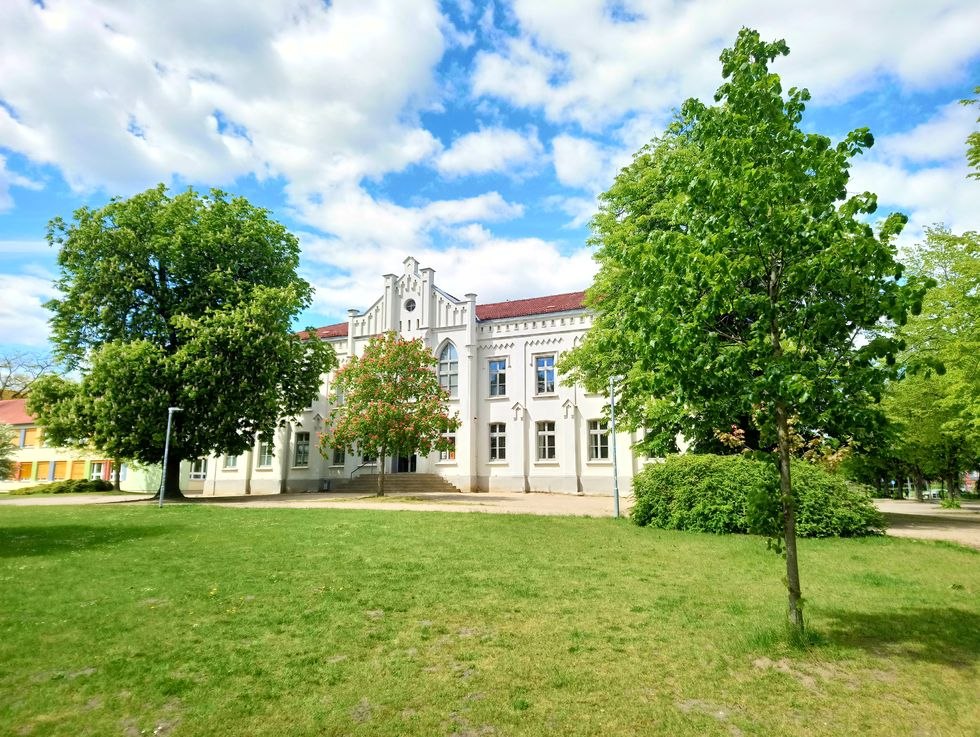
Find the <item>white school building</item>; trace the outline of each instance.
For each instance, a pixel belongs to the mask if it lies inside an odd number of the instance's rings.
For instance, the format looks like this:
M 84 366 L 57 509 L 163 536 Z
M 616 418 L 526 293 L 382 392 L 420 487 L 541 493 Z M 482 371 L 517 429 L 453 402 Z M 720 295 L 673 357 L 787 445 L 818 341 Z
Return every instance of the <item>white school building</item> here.
M 583 387 L 563 385 L 555 367 L 560 356 L 579 344 L 593 321 L 580 292 L 484 304 L 472 292 L 459 299 L 436 284 L 435 271 L 408 257 L 401 274 L 385 274 L 382 294 L 364 311 L 349 309 L 347 321 L 317 329 L 316 337 L 333 345 L 340 365 L 353 355 L 360 355 L 371 337 L 391 330 L 408 339 L 421 338 L 439 360 L 437 368 L 441 383 L 450 392 L 450 411 L 458 413 L 461 424 L 455 435 L 455 451 L 385 459 L 386 473 L 437 474 L 464 492 L 524 491 L 599 494 L 613 493 L 613 455 L 606 422 L 608 394 L 590 394 Z M 258 494 L 341 489 L 354 478 L 378 472 L 376 459 L 338 450 L 323 458 L 318 450 L 318 435 L 330 413 L 330 375 L 311 408 L 282 422 L 274 438 L 259 438 L 254 448 L 241 456 L 220 456 L 184 464 L 182 489 L 206 495 Z M 619 493 L 630 494 L 633 474 L 642 467 L 643 459 L 633 455 L 634 433 L 617 433 Z

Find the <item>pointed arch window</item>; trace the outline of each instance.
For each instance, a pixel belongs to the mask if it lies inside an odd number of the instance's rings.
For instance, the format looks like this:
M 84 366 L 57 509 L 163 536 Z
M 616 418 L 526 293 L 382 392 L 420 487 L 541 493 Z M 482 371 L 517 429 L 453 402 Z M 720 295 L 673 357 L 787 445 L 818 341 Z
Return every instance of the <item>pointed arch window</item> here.
M 440 353 L 438 363 L 438 376 L 441 387 L 447 391 L 450 397 L 454 398 L 458 396 L 458 356 L 456 348 L 452 343 L 448 343 Z

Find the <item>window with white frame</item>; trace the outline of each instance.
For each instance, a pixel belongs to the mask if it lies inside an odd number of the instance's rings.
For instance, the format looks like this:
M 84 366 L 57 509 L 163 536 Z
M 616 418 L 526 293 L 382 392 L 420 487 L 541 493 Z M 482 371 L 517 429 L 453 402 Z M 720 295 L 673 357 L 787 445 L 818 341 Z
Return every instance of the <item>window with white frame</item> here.
M 506 396 L 507 392 L 506 387 L 506 359 L 491 359 L 489 362 L 489 396 L 494 397 L 501 397 Z
M 556 457 L 556 444 L 555 421 L 544 421 L 537 423 L 537 460 L 542 461 L 554 460 Z
M 334 447 L 332 450 L 332 459 L 331 461 L 333 466 L 343 466 L 345 463 L 345 449 L 342 447 Z
M 440 354 L 438 362 L 438 376 L 440 385 L 450 396 L 454 398 L 458 396 L 458 354 L 454 345 L 450 342 L 444 348 Z
M 489 426 L 489 461 L 501 461 L 506 460 L 506 427 L 505 423 L 491 423 Z
M 456 456 L 456 434 L 447 432 L 442 434 L 443 440 L 447 443 L 447 447 L 439 451 L 439 460 L 443 461 L 448 460 L 455 460 Z
M 104 470 L 105 467 L 103 462 L 99 461 L 95 461 L 91 463 L 89 480 L 99 480 L 103 478 Z
M 225 455 L 223 459 L 223 469 L 228 470 L 236 469 L 238 464 L 238 456 Z
M 259 451 L 257 459 L 257 467 L 262 468 L 269 467 L 272 465 L 273 457 L 273 445 L 271 441 L 261 440 L 259 446 Z
M 589 439 L 589 460 L 605 460 L 609 459 L 609 443 L 608 424 L 607 420 L 601 419 L 588 421 Z
M 199 458 L 191 461 L 190 476 L 190 480 L 205 480 L 207 473 L 207 459 L 203 458 Z
M 536 379 L 535 394 L 551 394 L 555 392 L 555 354 L 535 356 L 535 367 Z
M 297 432 L 295 436 L 294 451 L 294 456 L 293 467 L 306 467 L 309 463 L 310 441 L 310 432 Z

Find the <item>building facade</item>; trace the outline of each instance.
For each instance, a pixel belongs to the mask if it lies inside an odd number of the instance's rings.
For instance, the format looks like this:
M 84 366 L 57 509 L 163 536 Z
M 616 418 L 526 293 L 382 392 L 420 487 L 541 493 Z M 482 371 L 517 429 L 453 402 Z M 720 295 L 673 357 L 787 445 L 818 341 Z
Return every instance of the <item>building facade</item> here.
M 0 400 L 0 424 L 10 425 L 14 431 L 13 443 L 16 449 L 13 458 L 15 465 L 12 479 L 0 480 L 0 492 L 56 481 L 72 479 L 113 480 L 114 462 L 93 450 L 83 450 L 51 446 L 45 442 L 43 430 L 27 411 L 25 399 Z M 120 463 L 119 467 L 120 489 L 127 491 L 158 491 L 161 470 Z
M 333 345 L 340 364 L 363 351 L 371 337 L 391 330 L 408 339 L 420 338 L 438 359 L 437 372 L 450 397 L 450 410 L 458 413 L 462 424 L 454 435 L 455 451 L 386 459 L 386 473 L 431 473 L 440 475 L 463 491 L 526 491 L 609 494 L 613 492 L 613 449 L 605 418 L 609 395 L 586 393 L 582 387 L 563 385 L 555 367 L 560 356 L 579 344 L 593 321 L 580 292 L 478 305 L 475 293 L 456 298 L 436 284 L 435 271 L 408 257 L 401 274 L 385 274 L 382 293 L 365 311 L 349 310 L 347 321 L 317 329 L 315 337 Z M 318 398 L 304 413 L 282 422 L 274 437 L 258 439 L 253 449 L 241 456 L 205 458 L 184 466 L 182 489 L 210 495 L 339 489 L 357 474 L 378 472 L 376 458 L 337 449 L 321 457 L 317 437 L 331 411 L 329 375 Z M 633 475 L 643 462 L 630 451 L 635 438 L 629 433 L 617 433 L 618 480 L 621 493 L 629 494 Z

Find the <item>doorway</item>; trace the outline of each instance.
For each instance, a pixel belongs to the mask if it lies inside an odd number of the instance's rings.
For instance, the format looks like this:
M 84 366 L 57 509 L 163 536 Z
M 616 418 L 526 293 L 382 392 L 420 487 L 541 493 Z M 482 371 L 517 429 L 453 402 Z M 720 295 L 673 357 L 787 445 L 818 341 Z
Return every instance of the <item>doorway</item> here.
M 413 454 L 409 456 L 398 456 L 394 465 L 393 472 L 398 473 L 412 473 L 416 472 L 417 466 L 417 454 Z

